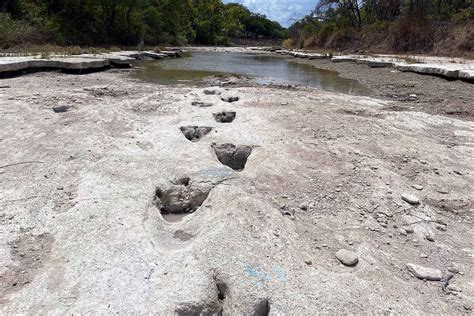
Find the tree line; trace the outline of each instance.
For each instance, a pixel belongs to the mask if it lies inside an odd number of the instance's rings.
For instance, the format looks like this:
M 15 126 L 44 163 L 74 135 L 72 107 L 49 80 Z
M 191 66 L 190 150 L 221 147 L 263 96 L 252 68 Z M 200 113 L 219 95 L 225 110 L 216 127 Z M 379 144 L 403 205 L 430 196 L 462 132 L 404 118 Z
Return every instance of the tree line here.
M 0 5 L 0 44 L 4 47 L 13 46 L 27 42 L 42 43 L 52 43 L 62 45 L 132 45 L 143 44 L 148 45 L 171 44 L 181 45 L 188 44 L 227 45 L 231 37 L 243 37 L 281 39 L 285 36 L 285 29 L 279 24 L 268 19 L 263 15 L 253 13 L 241 4 L 225 4 L 220 0 L 1 0 Z
M 344 46 L 344 42 L 350 41 L 354 39 L 363 40 L 363 36 L 373 38 L 378 38 L 373 33 L 378 32 L 386 36 L 386 40 L 391 39 L 393 44 L 401 51 L 408 51 L 419 46 L 429 47 L 433 39 L 434 26 L 443 24 L 446 29 L 446 23 L 459 21 L 471 23 L 465 26 L 470 27 L 474 19 L 474 0 L 320 0 L 310 14 L 293 24 L 289 29 L 289 34 L 293 45 L 301 47 L 306 46 Z M 473 32 L 467 32 L 467 41 L 474 41 Z

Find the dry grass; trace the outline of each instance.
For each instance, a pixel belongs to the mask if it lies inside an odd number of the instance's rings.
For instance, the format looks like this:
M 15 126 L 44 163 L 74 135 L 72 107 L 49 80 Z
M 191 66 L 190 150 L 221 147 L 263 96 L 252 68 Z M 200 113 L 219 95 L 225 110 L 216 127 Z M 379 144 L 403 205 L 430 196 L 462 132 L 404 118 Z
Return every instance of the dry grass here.
M 411 17 L 397 20 L 396 22 L 377 25 L 366 26 L 356 32 L 340 32 L 318 34 L 308 38 L 304 42 L 304 48 L 313 50 L 334 51 L 349 53 L 366 54 L 370 53 L 425 54 L 455 57 L 474 58 L 474 21 L 455 21 L 439 23 L 433 23 L 421 18 Z

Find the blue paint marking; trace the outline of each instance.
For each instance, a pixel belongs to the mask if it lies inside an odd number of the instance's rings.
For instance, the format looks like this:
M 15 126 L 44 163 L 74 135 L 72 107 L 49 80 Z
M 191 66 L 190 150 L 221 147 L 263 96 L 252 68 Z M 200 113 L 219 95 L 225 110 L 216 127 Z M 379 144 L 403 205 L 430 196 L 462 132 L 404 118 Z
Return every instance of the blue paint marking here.
M 262 285 L 266 282 L 272 280 L 274 276 L 280 283 L 285 283 L 286 279 L 285 274 L 282 268 L 278 265 L 274 267 L 273 272 L 273 276 L 252 266 L 253 265 L 249 264 L 245 267 L 244 271 L 246 275 L 252 278 L 254 278 L 254 285 L 260 286 Z
M 281 267 L 282 266 L 277 265 L 274 269 L 274 273 L 281 283 L 285 283 L 286 281 L 285 273 Z
M 206 177 L 216 177 L 220 178 L 221 177 L 225 178 L 230 176 L 233 174 L 231 170 L 226 169 L 222 168 L 212 168 L 208 169 L 201 171 L 201 174 Z

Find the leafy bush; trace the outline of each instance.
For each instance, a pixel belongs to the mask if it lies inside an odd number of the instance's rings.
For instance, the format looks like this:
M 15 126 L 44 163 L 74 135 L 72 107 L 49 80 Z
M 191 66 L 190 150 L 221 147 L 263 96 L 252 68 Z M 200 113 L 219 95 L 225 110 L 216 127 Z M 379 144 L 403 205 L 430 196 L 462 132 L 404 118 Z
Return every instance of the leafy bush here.
M 37 43 L 41 42 L 44 38 L 36 29 L 27 23 L 22 21 L 13 20 L 9 14 L 0 13 L 0 46 L 5 49 L 14 46 L 21 44 L 25 42 L 33 43 Z

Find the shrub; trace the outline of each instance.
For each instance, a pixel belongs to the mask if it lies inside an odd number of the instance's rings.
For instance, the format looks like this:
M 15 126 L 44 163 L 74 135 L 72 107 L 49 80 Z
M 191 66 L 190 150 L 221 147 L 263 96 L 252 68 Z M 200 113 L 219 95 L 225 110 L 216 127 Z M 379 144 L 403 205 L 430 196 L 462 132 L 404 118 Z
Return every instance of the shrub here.
M 32 26 L 22 21 L 13 20 L 9 14 L 0 13 L 0 46 L 4 49 L 6 49 L 26 42 L 31 43 L 39 43 L 44 40 L 43 36 Z
M 282 46 L 287 49 L 292 48 L 293 46 L 293 40 L 291 39 L 287 39 L 283 41 Z
M 470 21 L 474 21 L 474 7 L 472 7 L 461 11 L 453 15 L 453 20 L 457 22 Z

